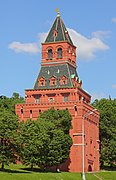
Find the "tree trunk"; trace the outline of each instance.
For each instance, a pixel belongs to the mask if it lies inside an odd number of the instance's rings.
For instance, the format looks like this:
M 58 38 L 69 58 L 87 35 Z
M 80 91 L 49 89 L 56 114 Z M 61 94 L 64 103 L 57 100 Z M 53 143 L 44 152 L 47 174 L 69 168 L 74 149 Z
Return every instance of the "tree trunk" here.
M 33 164 L 31 164 L 31 170 L 33 170 Z
M 113 167 L 113 163 L 110 163 L 110 167 L 112 168 Z
M 4 162 L 2 162 L 2 164 L 1 169 L 4 170 Z
M 4 146 L 4 140 L 5 139 L 1 138 L 1 145 Z M 1 169 L 4 170 L 4 162 L 2 162 Z

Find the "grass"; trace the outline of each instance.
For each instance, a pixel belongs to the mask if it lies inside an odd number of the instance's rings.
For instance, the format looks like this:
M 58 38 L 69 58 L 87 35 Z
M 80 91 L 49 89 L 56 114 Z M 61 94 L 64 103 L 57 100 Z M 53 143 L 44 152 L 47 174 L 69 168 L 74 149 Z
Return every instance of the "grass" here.
M 5 166 L 5 170 L 4 172 L 0 171 L 0 180 L 81 180 L 81 173 L 76 173 L 62 172 L 58 173 L 52 172 L 45 172 L 45 173 L 37 171 L 37 168 L 36 171 L 30 171 L 30 169 L 26 168 L 24 167 L 26 166 L 18 165 L 12 165 L 12 164 L 9 166 Z M 98 180 L 97 176 L 98 177 L 99 177 L 103 180 L 115 180 L 116 178 L 116 171 L 101 171 L 97 173 L 86 173 L 86 179 L 89 180 Z

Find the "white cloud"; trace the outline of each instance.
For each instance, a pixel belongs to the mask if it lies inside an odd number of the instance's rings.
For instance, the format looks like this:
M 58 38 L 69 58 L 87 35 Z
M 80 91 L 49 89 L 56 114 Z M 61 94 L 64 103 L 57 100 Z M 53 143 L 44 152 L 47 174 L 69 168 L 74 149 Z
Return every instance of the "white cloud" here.
M 41 51 L 40 50 L 40 49 L 38 44 L 36 43 L 24 43 L 13 41 L 15 42 L 13 42 L 10 44 L 9 44 L 8 48 L 13 50 L 18 53 L 24 52 L 25 53 L 35 54 Z
M 94 101 L 96 99 L 101 100 L 99 99 L 105 98 L 106 95 L 103 93 L 92 93 L 91 96 L 92 101 Z
M 93 37 L 103 40 L 105 38 L 109 38 L 111 33 L 111 31 L 97 31 L 92 33 L 92 37 Z
M 25 53 L 36 54 L 41 52 L 41 43 L 44 42 L 45 39 L 47 35 L 47 33 L 38 33 L 38 42 L 28 43 L 23 43 L 15 41 L 10 44 L 9 44 L 8 48 L 13 50 L 18 53 Z
M 112 18 L 112 22 L 115 23 L 116 23 L 116 17 L 114 18 Z
M 101 31 L 99 31 L 92 33 L 92 38 L 88 38 L 84 36 L 72 29 L 70 29 L 68 28 L 69 33 L 74 43 L 74 44 L 77 48 L 77 54 L 79 58 L 79 60 L 89 60 L 93 59 L 98 51 L 103 51 L 109 49 L 108 45 L 105 44 L 100 38 L 100 37 L 105 35 L 108 33 Z M 34 54 L 41 52 L 41 43 L 44 42 L 47 35 L 47 33 L 43 32 L 45 33 L 38 33 L 38 41 L 33 43 L 29 43 L 13 42 L 9 45 L 9 48 L 15 51 L 20 53 L 22 52 Z
M 44 33 L 46 32 L 42 33 L 38 33 L 38 37 L 39 41 L 40 44 L 44 42 L 46 38 L 48 33 Z
M 114 84 L 113 83 L 112 88 L 116 89 L 116 84 Z
M 95 37 L 89 38 L 88 38 L 84 36 L 72 29 L 70 29 L 68 28 L 69 33 L 73 41 L 75 46 L 77 46 L 77 50 L 79 59 L 82 60 L 90 60 L 94 58 L 96 54 L 96 52 L 101 51 L 103 51 L 109 49 L 109 46 L 104 43 L 101 39 Z

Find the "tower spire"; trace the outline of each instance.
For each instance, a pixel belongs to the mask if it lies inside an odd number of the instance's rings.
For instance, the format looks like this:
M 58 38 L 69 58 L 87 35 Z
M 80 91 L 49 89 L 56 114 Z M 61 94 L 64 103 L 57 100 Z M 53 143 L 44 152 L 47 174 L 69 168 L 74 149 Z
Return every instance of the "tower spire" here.
M 57 16 L 58 18 L 60 16 L 60 12 L 58 8 L 56 8 Z
M 61 18 L 59 9 L 56 9 L 57 15 L 57 16 L 48 34 L 46 38 L 45 43 L 50 43 L 55 42 L 59 43 L 57 42 L 69 42 L 72 46 L 73 44 L 73 43 L 69 34 L 68 33 L 68 32 Z

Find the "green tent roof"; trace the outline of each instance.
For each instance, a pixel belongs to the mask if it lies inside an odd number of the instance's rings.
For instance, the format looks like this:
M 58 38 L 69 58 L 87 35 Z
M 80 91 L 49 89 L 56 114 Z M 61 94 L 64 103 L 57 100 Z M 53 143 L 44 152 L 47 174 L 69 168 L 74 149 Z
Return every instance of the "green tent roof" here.
M 71 79 L 72 75 L 78 78 L 78 75 L 76 71 L 76 68 L 73 67 L 67 64 L 63 64 L 65 65 L 48 66 L 42 66 L 41 68 L 38 76 L 34 86 L 34 89 L 51 89 L 56 88 L 69 87 L 73 87 L 72 81 Z M 53 87 L 54 86 L 50 86 L 50 79 L 52 76 L 56 77 L 57 81 L 57 84 Z M 65 85 L 61 85 L 60 83 L 60 79 L 63 75 L 64 76 L 68 79 L 68 83 Z M 40 77 L 41 79 L 41 77 L 45 79 L 46 81 L 46 85 L 44 86 L 38 86 L 38 81 Z
M 61 15 L 57 15 L 57 16 L 51 28 L 45 41 L 45 43 L 58 42 L 62 41 L 66 41 L 73 45 L 73 43 L 64 24 L 60 16 Z

